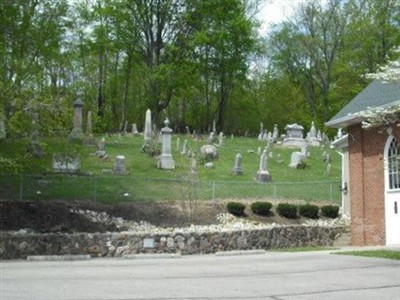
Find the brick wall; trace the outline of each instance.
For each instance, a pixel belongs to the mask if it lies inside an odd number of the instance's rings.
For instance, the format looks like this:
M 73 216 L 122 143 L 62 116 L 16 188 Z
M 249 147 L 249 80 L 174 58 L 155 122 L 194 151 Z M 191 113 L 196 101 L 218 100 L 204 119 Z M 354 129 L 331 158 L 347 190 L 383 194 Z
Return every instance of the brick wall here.
M 362 129 L 360 124 L 348 128 L 349 132 L 350 178 L 350 191 L 351 211 L 352 225 L 351 223 L 352 239 L 352 245 L 358 246 L 371 245 L 385 245 L 385 207 L 384 203 L 385 199 L 384 166 L 384 150 L 388 135 L 386 128 L 379 128 L 367 130 Z M 394 130 L 394 135 L 400 142 L 400 128 L 396 126 L 391 126 Z

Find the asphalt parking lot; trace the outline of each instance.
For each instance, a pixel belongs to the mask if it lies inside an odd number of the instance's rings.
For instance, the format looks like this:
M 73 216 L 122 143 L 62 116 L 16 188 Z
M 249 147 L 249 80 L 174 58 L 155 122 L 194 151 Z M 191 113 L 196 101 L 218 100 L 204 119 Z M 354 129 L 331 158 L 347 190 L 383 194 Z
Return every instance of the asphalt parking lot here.
M 393 300 L 400 299 L 400 261 L 396 260 L 369 258 L 331 254 L 324 252 L 282 253 L 278 252 L 250 253 L 245 254 L 227 255 L 163 256 L 156 257 L 106 258 L 75 261 L 1 261 L 1 273 L 0 300 L 27 299 L 70 299 L 79 300 L 98 299 L 102 300 L 151 299 L 191 299 L 195 300 L 208 299 L 260 299 L 289 300 L 312 299 L 368 299 Z

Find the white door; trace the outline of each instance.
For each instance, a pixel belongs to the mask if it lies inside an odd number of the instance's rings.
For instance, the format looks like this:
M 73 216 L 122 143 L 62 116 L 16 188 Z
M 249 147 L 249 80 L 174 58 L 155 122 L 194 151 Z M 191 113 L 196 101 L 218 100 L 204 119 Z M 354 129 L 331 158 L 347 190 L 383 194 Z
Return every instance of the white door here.
M 392 135 L 388 139 L 385 148 L 385 213 L 386 245 L 400 245 L 400 145 Z

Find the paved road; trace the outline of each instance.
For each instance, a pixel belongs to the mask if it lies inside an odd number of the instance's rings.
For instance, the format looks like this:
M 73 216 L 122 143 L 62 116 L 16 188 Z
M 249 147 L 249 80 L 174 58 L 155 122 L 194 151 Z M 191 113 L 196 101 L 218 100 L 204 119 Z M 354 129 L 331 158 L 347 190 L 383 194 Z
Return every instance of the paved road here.
M 24 261 L 1 261 L 1 287 L 0 300 L 29 299 L 62 299 L 86 300 L 90 299 L 111 300 L 144 299 L 191 300 L 214 299 L 234 300 L 243 299 L 288 300 L 338 299 L 389 300 L 400 299 L 400 261 L 327 254 L 319 252 L 297 253 L 269 253 L 264 254 L 233 256 L 217 256 L 213 255 L 195 256 L 187 256 L 171 259 L 95 259 L 84 261 L 30 262 Z

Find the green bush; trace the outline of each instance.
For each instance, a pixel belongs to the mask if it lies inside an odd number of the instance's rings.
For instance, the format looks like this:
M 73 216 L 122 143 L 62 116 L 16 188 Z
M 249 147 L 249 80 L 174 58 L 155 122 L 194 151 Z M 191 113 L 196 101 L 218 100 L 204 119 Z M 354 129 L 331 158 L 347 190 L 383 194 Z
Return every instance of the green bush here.
M 297 217 L 297 206 L 293 204 L 285 203 L 280 203 L 279 205 L 278 203 L 277 210 L 278 214 L 282 216 L 287 218 L 294 219 Z
M 312 219 L 318 219 L 319 217 L 318 215 L 319 211 L 319 207 L 316 205 L 310 204 L 306 204 L 304 205 L 300 205 L 299 210 L 299 214 L 304 217 Z
M 258 215 L 266 216 L 269 215 L 270 211 L 270 210 L 272 207 L 272 203 L 268 202 L 264 202 L 258 201 L 251 204 L 251 208 L 252 212 Z
M 325 205 L 327 206 L 322 206 L 321 209 L 322 215 L 328 218 L 337 218 L 339 213 L 339 206 L 329 205 Z
M 227 205 L 228 212 L 236 216 L 242 216 L 244 215 L 245 205 L 241 203 L 235 202 L 229 202 Z

